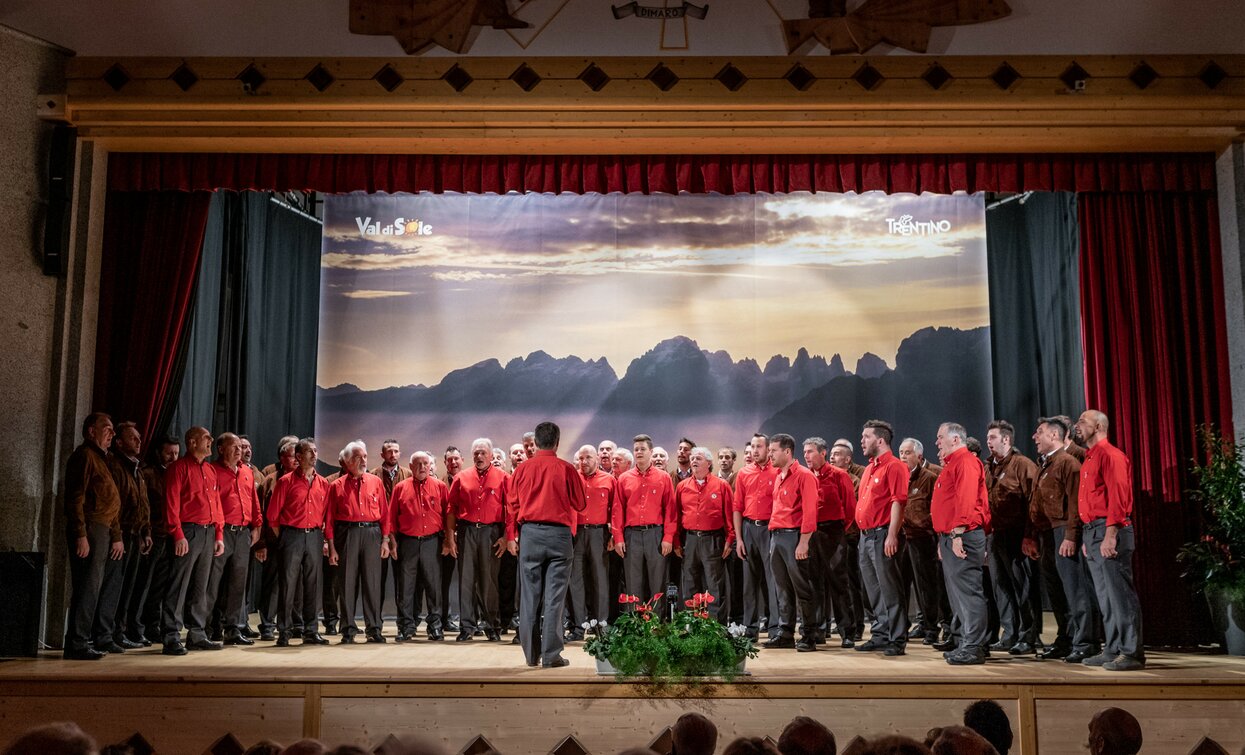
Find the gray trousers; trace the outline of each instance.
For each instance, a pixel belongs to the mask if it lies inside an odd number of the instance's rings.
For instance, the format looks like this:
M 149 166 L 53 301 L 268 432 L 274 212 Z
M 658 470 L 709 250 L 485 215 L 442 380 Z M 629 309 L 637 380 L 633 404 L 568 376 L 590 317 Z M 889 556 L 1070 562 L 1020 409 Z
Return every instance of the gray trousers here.
M 208 587 L 214 555 L 215 537 L 215 526 L 183 523 L 182 529 L 188 543 L 188 553 L 180 557 L 173 555 L 171 565 L 172 569 L 168 590 L 164 602 L 162 616 L 164 643 L 169 644 L 179 640 L 184 616 L 188 642 L 205 640 L 209 606 Z
M 1078 546 L 1074 556 L 1068 558 L 1058 555 L 1058 548 L 1066 536 L 1065 527 L 1059 526 L 1038 535 L 1041 552 L 1041 572 L 1058 626 L 1058 634 L 1054 645 L 1088 654 L 1097 644 L 1093 588 L 1088 575 L 1088 568 Z
M 494 555 L 494 543 L 504 535 L 504 524 L 498 523 L 479 526 L 466 520 L 459 520 L 457 530 L 461 614 L 460 629 L 465 632 L 473 632 L 477 629 L 500 631 L 498 585 L 500 559 Z
M 1109 656 L 1123 655 L 1138 660 L 1144 660 L 1140 607 L 1133 581 L 1132 557 L 1135 548 L 1134 533 L 1132 526 L 1118 528 L 1117 533 L 1117 556 L 1111 560 L 1101 557 L 1100 546 L 1106 534 L 1106 519 L 1098 519 L 1083 527 L 1083 540 L 1088 554 L 1086 560 L 1102 613 L 1105 637 L 1104 649 Z
M 767 631 L 777 633 L 779 624 L 779 613 L 777 592 L 773 576 L 770 554 L 770 533 L 767 521 L 760 521 L 743 519 L 741 530 L 737 535 L 743 543 L 746 555 L 743 566 L 743 624 L 753 633 L 758 632 L 761 618 L 767 619 Z
M 840 520 L 819 522 L 810 542 L 810 557 L 799 565 L 812 586 L 814 597 L 814 615 L 804 617 L 806 624 L 823 632 L 827 631 L 833 606 L 845 604 L 850 587 L 847 574 L 842 564 L 834 565 L 834 556 L 842 544 L 845 532 L 845 523 Z
M 570 579 L 569 610 L 572 633 L 583 633 L 582 624 L 592 619 L 608 620 L 610 592 L 607 586 L 608 571 L 605 547 L 608 537 L 608 525 L 595 526 L 581 525 L 573 538 L 573 556 Z
M 682 596 L 685 600 L 690 599 L 694 593 L 709 592 L 715 600 L 706 607 L 711 618 L 718 619 L 724 602 L 725 583 L 725 572 L 722 554 L 725 547 L 725 529 L 711 532 L 686 531 L 683 547 L 682 580 L 681 586 Z
M 626 591 L 639 598 L 641 602 L 646 602 L 656 594 L 664 595 L 666 587 L 667 567 L 666 558 L 661 555 L 661 545 L 663 537 L 663 527 L 659 525 L 650 527 L 625 527 L 624 538 L 625 551 L 624 562 Z M 658 617 L 665 616 L 664 597 L 656 602 L 654 609 Z
M 112 603 L 110 608 L 106 601 L 101 599 L 106 592 L 120 592 L 114 585 L 120 582 L 122 562 L 110 560 L 111 536 L 108 526 L 87 521 L 86 528 L 90 550 L 86 559 L 76 556 L 76 536 L 68 536 L 68 550 L 72 590 L 66 625 L 65 650 L 84 650 L 94 641 L 112 642 L 115 625 L 116 604 Z
M 382 537 L 379 523 L 368 523 L 374 526 L 360 526 L 356 523 L 336 523 L 334 530 L 334 543 L 338 556 L 337 579 L 338 583 L 340 630 L 343 636 L 353 636 L 357 634 L 356 609 L 361 591 L 365 627 L 368 632 L 380 632 L 382 627 L 382 601 L 381 582 L 382 560 L 380 556 Z
M 235 530 L 226 525 L 223 535 L 225 551 L 222 556 L 213 558 L 207 591 L 209 603 L 212 607 L 211 622 L 219 624 L 225 638 L 238 636 L 245 619 L 242 613 L 247 574 L 250 562 L 250 529 L 245 527 Z
M 987 547 L 985 534 L 980 528 L 963 534 L 961 538 L 967 557 L 961 560 L 953 552 L 951 535 L 939 535 L 939 550 L 942 560 L 944 578 L 948 597 L 955 621 L 955 631 L 960 647 L 973 652 L 984 652 L 989 644 L 988 608 L 983 588 L 983 570 Z
M 801 561 L 796 559 L 795 552 L 801 535 L 798 530 L 770 530 L 770 547 L 769 556 L 773 581 L 777 595 L 776 610 L 771 605 L 771 616 L 777 612 L 779 619 L 778 636 L 794 637 L 797 608 L 804 622 L 803 633 L 808 636 L 813 628 L 809 618 L 815 614 L 813 587 L 807 577 Z
M 398 619 L 398 629 L 400 633 L 413 634 L 418 624 L 416 594 L 420 593 L 427 598 L 427 628 L 430 633 L 442 631 L 441 582 L 441 552 L 444 534 L 440 533 L 422 537 L 410 536 L 398 533 L 396 537 L 398 550 L 398 564 L 395 570 L 395 584 Z
M 519 598 L 520 602 L 518 634 L 528 665 L 548 664 L 558 658 L 564 646 L 562 630 L 562 621 L 568 588 L 573 547 L 570 528 L 560 525 L 529 522 L 522 525 L 519 543 Z
M 902 647 L 907 644 L 908 622 L 899 552 L 893 557 L 887 557 L 884 551 L 887 529 L 883 527 L 862 532 L 858 548 L 861 575 L 866 597 L 872 607 L 874 618 L 871 628 L 872 640 L 878 643 L 896 644 Z M 904 548 L 902 532 L 899 536 L 899 547 Z
M 1020 642 L 1035 644 L 1038 639 L 1030 592 L 1033 587 L 1030 577 L 1029 560 L 1022 551 L 1023 527 L 996 531 L 990 537 L 990 568 L 995 600 L 999 613 L 1003 644 L 1010 646 Z
M 281 527 L 279 539 L 279 574 L 278 586 L 280 607 L 277 619 L 278 634 L 288 636 L 294 628 L 309 636 L 316 631 L 316 618 L 320 610 L 322 569 L 322 557 L 324 538 L 322 529 L 316 528 L 308 531 L 301 528 Z

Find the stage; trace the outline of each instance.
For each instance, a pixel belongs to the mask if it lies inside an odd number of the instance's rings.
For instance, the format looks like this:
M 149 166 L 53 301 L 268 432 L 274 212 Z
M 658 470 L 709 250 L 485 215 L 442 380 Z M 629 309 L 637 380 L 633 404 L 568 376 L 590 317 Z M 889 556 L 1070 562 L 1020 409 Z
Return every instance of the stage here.
M 619 683 L 599 675 L 578 642 L 567 647 L 568 667 L 548 670 L 526 668 L 519 649 L 506 643 L 392 642 L 393 627 L 387 627 L 390 644 L 275 648 L 270 642 L 178 657 L 161 656 L 158 646 L 95 662 L 66 662 L 55 655 L 0 662 L 0 740 L 42 721 L 73 719 L 104 743 L 123 740 L 138 732 L 159 752 L 201 753 L 229 733 L 244 747 L 266 737 L 285 744 L 304 736 L 374 748 L 391 734 L 424 733 L 439 739 L 450 753 L 462 752 L 480 735 L 505 755 L 548 754 L 572 734 L 589 754 L 613 753 L 655 739 L 684 710 L 702 711 L 720 727 L 720 745 L 741 734 L 776 736 L 794 715 L 810 715 L 830 725 L 842 746 L 854 736 L 896 731 L 920 738 L 929 728 L 958 721 L 966 704 L 978 698 L 998 699 L 1012 719 L 1020 754 L 1081 752 L 1090 716 L 1099 708 L 1119 704 L 1142 721 L 1146 753 L 1188 753 L 1207 735 L 1232 753 L 1245 746 L 1245 659 L 1216 655 L 1151 652 L 1146 671 L 1120 674 L 1058 662 L 994 657 L 981 667 L 950 667 L 930 648 L 913 644 L 905 657 L 891 658 L 832 647 L 812 655 L 773 649 L 748 662 L 749 675 L 733 683 L 677 687 Z

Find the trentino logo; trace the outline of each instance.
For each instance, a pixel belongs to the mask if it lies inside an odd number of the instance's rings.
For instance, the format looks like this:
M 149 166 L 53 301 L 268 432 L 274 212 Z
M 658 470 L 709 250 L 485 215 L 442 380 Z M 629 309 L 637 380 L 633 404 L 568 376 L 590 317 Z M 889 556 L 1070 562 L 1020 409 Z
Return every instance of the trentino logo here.
M 897 218 L 886 218 L 889 233 L 893 235 L 910 236 L 916 235 L 920 236 L 941 234 L 950 231 L 952 226 L 951 222 L 946 219 L 935 220 L 917 221 L 909 214 L 905 214 Z
M 382 226 L 379 221 L 374 222 L 372 217 L 356 217 L 355 220 L 361 235 L 366 236 L 401 236 L 405 235 L 432 236 L 432 226 L 419 219 L 395 218 L 393 222 Z

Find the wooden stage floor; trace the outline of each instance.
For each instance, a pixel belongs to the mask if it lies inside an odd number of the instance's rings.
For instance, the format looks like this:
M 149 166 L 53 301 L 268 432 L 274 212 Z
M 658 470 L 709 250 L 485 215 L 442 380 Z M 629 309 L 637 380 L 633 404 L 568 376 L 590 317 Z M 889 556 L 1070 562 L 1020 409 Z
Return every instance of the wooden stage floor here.
M 774 736 L 795 715 L 810 715 L 826 722 L 844 743 L 854 736 L 898 732 L 920 737 L 929 728 L 958 721 L 964 707 L 974 699 L 996 698 L 1012 718 L 1019 752 L 1026 754 L 1082 752 L 1089 717 L 1110 703 L 1128 709 L 1143 723 L 1147 753 L 1188 753 L 1206 735 L 1233 753 L 1245 748 L 1245 659 L 1206 654 L 1150 653 L 1144 672 L 1116 673 L 1060 662 L 995 657 L 978 667 L 949 667 L 932 648 L 910 644 L 908 656 L 893 658 L 836 647 L 807 655 L 790 650 L 764 650 L 736 683 L 673 687 L 619 682 L 597 675 L 592 659 L 574 642 L 564 652 L 572 665 L 559 669 L 530 669 L 506 636 L 501 643 L 414 642 L 402 644 L 275 648 L 271 643 L 166 658 L 155 647 L 93 662 L 68 662 L 49 652 L 39 658 L 0 661 L 0 742 L 40 721 L 75 719 L 103 742 L 119 741 L 138 731 L 161 752 L 203 752 L 219 737 L 230 732 L 245 746 L 265 737 L 286 743 L 307 735 L 374 748 L 390 734 L 424 732 L 440 739 L 453 754 L 481 735 L 505 755 L 550 752 L 570 734 L 590 753 L 610 753 L 650 741 L 685 710 L 699 710 L 717 722 L 724 741 L 743 734 Z

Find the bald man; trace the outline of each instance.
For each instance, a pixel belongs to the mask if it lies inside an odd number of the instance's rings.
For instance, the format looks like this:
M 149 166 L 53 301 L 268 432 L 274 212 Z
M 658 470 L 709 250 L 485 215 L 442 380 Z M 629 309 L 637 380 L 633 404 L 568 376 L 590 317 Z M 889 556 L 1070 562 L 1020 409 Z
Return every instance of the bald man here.
M 1098 712 L 1094 715 L 1089 724 L 1089 738 L 1088 745 L 1092 755 L 1134 755 L 1140 751 L 1143 743 L 1143 737 L 1139 722 L 1133 715 L 1122 709 L 1111 707 Z

